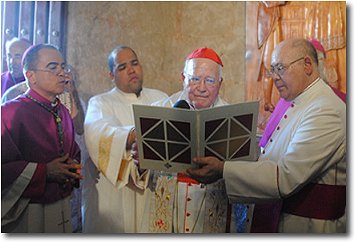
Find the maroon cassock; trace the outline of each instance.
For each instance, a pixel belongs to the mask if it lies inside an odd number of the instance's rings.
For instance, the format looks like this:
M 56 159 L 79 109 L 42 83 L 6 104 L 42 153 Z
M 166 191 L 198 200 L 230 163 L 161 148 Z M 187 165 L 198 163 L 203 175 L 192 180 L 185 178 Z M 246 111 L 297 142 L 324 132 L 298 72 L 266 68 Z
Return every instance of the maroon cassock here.
M 60 158 L 61 148 L 54 115 L 49 111 L 24 95 L 8 102 L 1 106 L 1 161 L 2 165 L 1 174 L 1 182 L 2 189 L 9 187 L 20 175 L 29 162 L 38 163 L 36 170 L 32 177 L 30 182 L 26 189 L 22 195 L 25 198 L 31 198 L 30 203 L 40 203 L 45 204 L 55 202 L 64 198 L 70 195 L 73 188 L 69 182 L 64 185 L 53 182 L 46 181 L 46 164 L 56 158 Z M 66 107 L 60 103 L 52 109 L 58 109 L 58 113 L 62 121 L 63 135 L 63 144 L 64 154 L 68 153 L 71 158 L 80 161 L 80 149 L 74 139 L 75 135 L 72 119 Z M 51 107 L 51 103 L 33 90 L 29 90 L 27 94 L 49 107 Z
M 24 79 L 26 78 L 22 77 L 17 79 L 13 79 L 13 78 L 10 72 L 8 71 L 3 73 L 2 72 L 1 79 L 1 97 L 6 91 L 6 90 L 15 85 L 26 80 Z

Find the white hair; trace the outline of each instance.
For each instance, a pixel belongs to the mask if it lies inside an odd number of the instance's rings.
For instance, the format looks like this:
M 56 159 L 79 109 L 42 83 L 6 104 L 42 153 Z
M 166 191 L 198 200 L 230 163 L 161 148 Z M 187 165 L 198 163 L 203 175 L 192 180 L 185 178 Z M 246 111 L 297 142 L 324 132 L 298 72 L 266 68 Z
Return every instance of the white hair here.
M 187 59 L 186 61 L 185 59 L 184 72 L 184 73 L 188 73 L 188 68 L 189 62 L 193 60 L 194 59 Z M 222 79 L 222 67 L 221 65 L 217 63 L 219 67 L 219 81 L 223 80 Z

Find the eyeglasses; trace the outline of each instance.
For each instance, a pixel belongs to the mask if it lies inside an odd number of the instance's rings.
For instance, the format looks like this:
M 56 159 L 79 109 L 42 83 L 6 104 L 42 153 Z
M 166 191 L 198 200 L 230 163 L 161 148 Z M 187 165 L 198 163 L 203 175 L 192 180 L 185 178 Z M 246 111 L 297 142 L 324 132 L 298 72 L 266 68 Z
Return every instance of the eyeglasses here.
M 197 76 L 190 75 L 185 73 L 186 77 L 187 76 L 189 83 L 189 84 L 193 85 L 197 85 L 201 83 L 202 78 Z M 203 79 L 206 85 L 209 86 L 216 86 L 219 82 L 219 80 L 217 80 L 211 77 L 207 77 Z
M 31 70 L 36 71 L 49 72 L 55 75 L 59 75 L 61 72 L 63 70 L 65 74 L 69 74 L 71 71 L 71 66 L 65 63 L 60 64 L 55 62 L 50 62 L 52 63 L 47 64 L 46 69 L 33 69 Z
M 279 75 L 279 76 L 283 75 L 288 68 L 293 64 L 305 58 L 303 57 L 300 58 L 293 61 L 288 64 L 283 64 L 279 63 L 274 66 L 271 65 L 270 69 L 267 69 L 267 73 L 269 77 L 273 74 Z

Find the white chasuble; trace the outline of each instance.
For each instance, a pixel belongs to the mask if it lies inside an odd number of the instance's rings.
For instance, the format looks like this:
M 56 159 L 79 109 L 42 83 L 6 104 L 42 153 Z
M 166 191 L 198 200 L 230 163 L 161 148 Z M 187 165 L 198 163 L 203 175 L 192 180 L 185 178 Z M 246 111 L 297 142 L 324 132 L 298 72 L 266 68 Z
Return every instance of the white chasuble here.
M 126 151 L 126 142 L 128 134 L 134 126 L 134 121 L 132 104 L 149 105 L 154 102 L 167 97 L 165 93 L 152 89 L 143 89 L 139 98 L 134 94 L 121 92 L 117 87 L 110 91 L 96 96 L 90 99 L 85 120 L 85 141 L 91 159 L 98 171 L 98 177 L 90 176 L 86 179 L 93 179 L 97 182 L 89 182 L 93 187 L 90 188 L 90 192 L 85 192 L 85 188 L 83 188 L 83 199 L 89 203 L 88 207 L 85 211 L 83 232 L 96 233 L 133 233 L 140 232 L 144 209 L 147 195 L 146 188 L 149 176 L 149 170 L 140 175 L 137 168 L 130 156 L 130 151 Z

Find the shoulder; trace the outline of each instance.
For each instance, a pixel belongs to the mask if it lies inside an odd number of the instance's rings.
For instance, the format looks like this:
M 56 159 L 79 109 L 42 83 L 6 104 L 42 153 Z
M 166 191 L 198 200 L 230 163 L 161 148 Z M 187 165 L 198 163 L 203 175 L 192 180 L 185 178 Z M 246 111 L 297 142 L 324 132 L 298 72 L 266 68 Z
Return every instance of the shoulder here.
M 165 96 L 167 97 L 162 98 L 158 101 L 155 102 L 151 105 L 156 106 L 169 107 L 173 107 L 173 106 L 178 100 L 182 99 L 186 99 L 186 97 L 184 96 L 182 96 L 182 91 L 180 91 L 175 93 L 170 96 Z
M 1 74 L 1 78 L 2 82 L 8 78 L 10 74 L 9 71 L 5 71 L 7 72 L 4 72 Z
M 114 89 L 112 89 L 108 91 L 103 93 L 98 94 L 93 96 L 89 99 L 89 103 L 92 102 L 98 102 L 107 100 L 111 100 L 113 95 L 115 94 Z
M 31 109 L 30 104 L 26 99 L 24 96 L 18 97 L 20 98 L 10 100 L 7 102 L 1 105 L 1 118 L 2 120 L 11 119 L 16 115 L 16 119 L 18 120 L 23 119 L 23 117 L 32 112 Z
M 325 109 L 333 109 L 338 111 L 347 109 L 345 104 L 334 91 L 329 85 L 323 82 L 320 86 L 322 87 L 317 90 L 318 92 L 315 99 L 315 105 L 317 105 Z
M 299 105 L 301 109 L 299 117 L 302 120 L 307 119 L 311 117 L 313 118 L 317 117 L 321 119 L 326 119 L 329 123 L 336 119 L 338 120 L 342 120 L 342 122 L 346 122 L 346 106 L 344 102 L 339 98 L 327 84 L 323 83 L 319 83 L 311 92 L 303 97 L 302 101 Z
M 229 103 L 224 100 L 219 96 L 218 96 L 215 103 L 215 106 L 220 106 L 229 105 Z
M 166 93 L 162 91 L 157 89 L 147 88 L 143 88 L 143 92 L 147 95 L 157 95 L 161 97 L 162 98 L 166 98 L 169 96 Z
M 7 83 L 9 79 L 11 79 L 10 73 L 8 71 L 1 74 L 1 88 L 3 91 L 3 87 L 6 86 Z
M 25 82 L 21 82 L 11 87 L 6 91 L 2 97 L 2 102 L 5 102 L 9 100 L 13 99 L 22 94 L 26 92 L 28 88 L 27 83 Z

